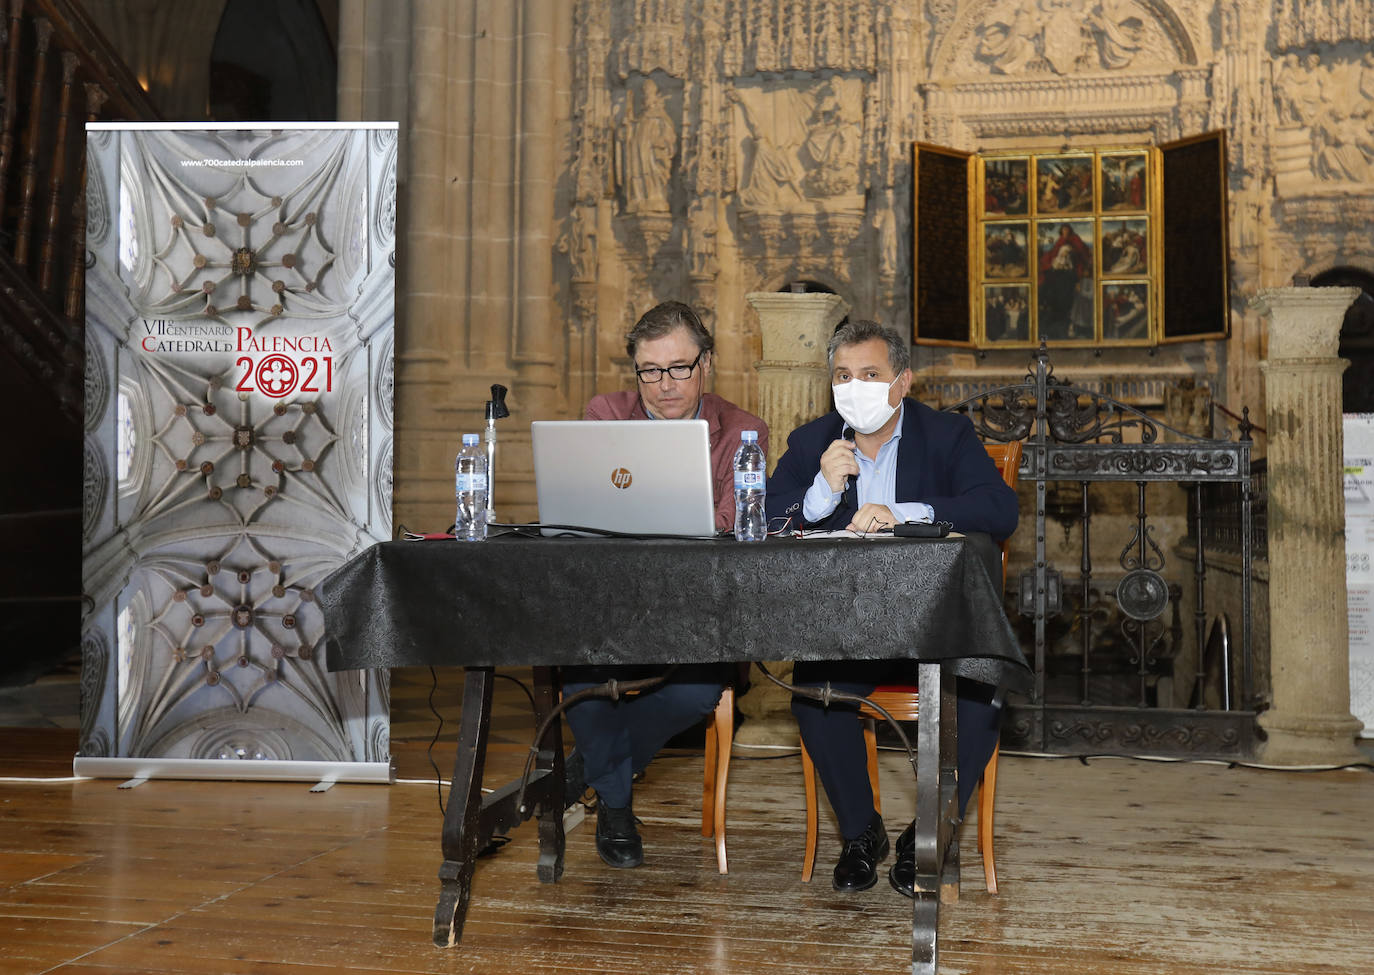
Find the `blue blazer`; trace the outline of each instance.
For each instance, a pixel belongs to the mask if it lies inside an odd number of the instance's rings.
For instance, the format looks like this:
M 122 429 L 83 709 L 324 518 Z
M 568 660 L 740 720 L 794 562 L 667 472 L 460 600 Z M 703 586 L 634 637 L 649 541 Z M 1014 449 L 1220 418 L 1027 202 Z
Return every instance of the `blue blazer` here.
M 977 437 L 972 423 L 965 415 L 940 412 L 907 397 L 898 449 L 895 501 L 929 503 L 937 521 L 950 521 L 959 532 L 985 532 L 998 542 L 1010 536 L 1018 523 L 1017 494 L 1007 485 Z M 831 442 L 842 437 L 843 421 L 835 411 L 794 430 L 787 439 L 787 449 L 767 483 L 766 509 L 770 519 L 789 517 L 800 521 L 802 500 L 819 471 L 820 457 Z M 856 492 L 847 491 L 833 514 L 806 527 L 829 530 L 846 528 L 857 509 Z

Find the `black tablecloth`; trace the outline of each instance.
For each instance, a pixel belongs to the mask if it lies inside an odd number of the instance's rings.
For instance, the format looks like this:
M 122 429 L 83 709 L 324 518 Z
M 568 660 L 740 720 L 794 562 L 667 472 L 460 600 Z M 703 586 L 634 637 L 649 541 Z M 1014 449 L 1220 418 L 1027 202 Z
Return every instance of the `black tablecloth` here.
M 500 536 L 483 543 L 440 541 L 379 543 L 330 574 L 316 590 L 326 623 L 328 667 L 332 670 L 421 665 L 497 666 L 676 663 L 796 659 L 890 659 L 949 660 L 953 673 L 1007 689 L 1027 690 L 1031 673 L 999 604 L 1000 552 L 985 536 L 939 539 L 811 540 L 775 539 L 749 544 L 729 540 L 647 540 Z

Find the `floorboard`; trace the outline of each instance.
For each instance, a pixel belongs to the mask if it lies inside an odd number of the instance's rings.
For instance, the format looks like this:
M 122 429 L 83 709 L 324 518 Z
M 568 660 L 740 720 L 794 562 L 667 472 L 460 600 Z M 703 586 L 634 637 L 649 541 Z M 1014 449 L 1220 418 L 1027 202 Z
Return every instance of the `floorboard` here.
M 399 785 L 339 785 L 321 794 L 300 783 L 154 781 L 123 791 L 111 780 L 0 784 L 0 974 L 253 973 L 268 975 L 471 973 L 502 975 L 589 972 L 611 975 L 782 975 L 909 972 L 911 907 L 884 882 L 862 895 L 838 895 L 827 882 L 838 844 L 827 821 L 814 882 L 801 884 L 802 815 L 799 759 L 738 751 L 730 777 L 729 877 L 717 874 L 712 843 L 699 835 L 701 754 L 690 750 L 665 752 L 636 791 L 647 862 L 635 871 L 611 871 L 594 855 L 591 819 L 569 833 L 565 879 L 554 886 L 535 881 L 536 839 L 531 826 L 514 831 L 511 844 L 479 862 L 463 943 L 448 951 L 430 944 L 441 819 L 424 740 L 395 742 Z M 1053 760 L 1006 755 L 1001 762 L 997 812 L 998 896 L 986 893 L 971 820 L 966 826 L 961 898 L 941 911 L 941 972 L 945 975 L 1374 975 L 1374 843 L 1369 842 L 1374 775 L 1367 771 L 1304 773 L 1115 759 Z M 49 728 L 20 735 L 0 771 L 6 776 L 70 775 L 71 732 Z M 505 690 L 486 784 L 497 785 L 516 774 L 527 750 L 518 691 Z M 903 758 L 881 755 L 884 810 L 892 836 L 915 807 Z M 446 774 L 454 748 L 446 741 L 435 750 Z M 425 738 L 421 716 L 405 725 Z

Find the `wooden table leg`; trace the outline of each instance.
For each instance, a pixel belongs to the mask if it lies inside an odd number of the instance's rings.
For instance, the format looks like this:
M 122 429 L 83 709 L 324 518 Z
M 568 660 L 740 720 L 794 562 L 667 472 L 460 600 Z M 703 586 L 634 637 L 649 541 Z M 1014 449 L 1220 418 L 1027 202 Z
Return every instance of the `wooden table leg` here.
M 943 674 L 941 663 L 920 663 L 919 668 L 920 715 L 918 719 L 916 817 L 915 822 L 915 894 L 913 908 L 912 975 L 935 975 L 938 965 L 938 919 L 943 885 L 951 884 L 957 893 L 958 877 L 958 853 L 951 845 L 955 835 L 954 823 L 957 817 L 957 713 L 953 676 Z
M 449 947 L 460 941 L 471 892 L 471 884 L 478 846 L 482 800 L 481 789 L 492 702 L 493 668 L 468 667 L 466 671 L 460 726 L 460 734 L 442 832 L 442 849 L 444 860 L 439 871 L 441 888 L 434 918 L 433 942 L 440 947 Z
M 543 772 L 546 787 L 539 791 L 539 856 L 537 866 L 537 876 L 542 883 L 556 882 L 562 875 L 564 866 L 565 836 L 563 824 L 564 802 L 563 777 L 563 752 L 561 736 L 562 722 L 561 718 L 553 722 L 545 736 L 536 759 L 536 776 Z M 534 670 L 535 726 L 539 726 L 556 705 L 556 694 L 552 676 L 553 668 L 537 666 Z
M 941 813 L 939 842 L 942 853 L 942 867 L 940 879 L 941 902 L 948 903 L 958 902 L 960 878 L 957 746 L 957 678 L 951 673 L 941 671 L 941 684 L 940 695 L 942 720 L 940 724 L 940 807 Z
M 481 792 L 495 675 L 492 668 L 466 668 L 459 741 L 442 833 L 443 862 L 439 872 L 441 890 L 435 912 L 433 943 L 447 948 L 461 941 L 477 854 L 494 835 L 502 835 L 534 815 L 538 815 L 540 853 L 536 872 L 541 882 L 556 882 L 563 873 L 565 842 L 563 823 L 563 759 L 560 720 L 554 721 L 546 733 L 523 792 L 517 779 L 485 796 Z M 535 711 L 532 729 L 539 727 L 555 706 L 555 691 L 551 667 L 534 668 Z

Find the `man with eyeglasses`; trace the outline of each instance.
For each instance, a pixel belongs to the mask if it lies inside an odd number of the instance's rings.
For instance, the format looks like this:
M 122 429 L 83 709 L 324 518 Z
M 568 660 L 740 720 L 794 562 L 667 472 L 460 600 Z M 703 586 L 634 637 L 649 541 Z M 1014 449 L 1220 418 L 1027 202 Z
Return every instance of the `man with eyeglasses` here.
M 719 665 L 680 666 L 667 682 L 647 692 L 617 700 L 595 697 L 573 705 L 565 713 L 577 745 L 568 762 L 570 783 L 585 780 L 597 793 L 596 850 L 604 862 L 613 867 L 632 868 L 643 863 L 643 849 L 632 807 L 632 781 L 671 737 L 687 729 L 713 710 L 724 686 L 725 670 Z M 627 349 L 636 374 L 636 390 L 598 394 L 587 405 L 584 416 L 588 420 L 655 420 L 704 419 L 708 424 L 717 530 L 731 530 L 734 522 L 733 459 L 743 430 L 757 430 L 760 447 L 767 451 L 768 430 L 764 421 L 705 389 L 713 361 L 713 337 L 688 304 L 670 300 L 647 311 L 627 335 Z M 565 697 L 611 679 L 622 681 L 655 675 L 660 668 L 580 667 L 563 669 Z
M 909 344 L 895 329 L 859 319 L 839 327 L 827 347 L 836 410 L 795 430 L 766 488 L 769 519 L 790 518 L 794 527 L 870 532 L 890 529 L 899 522 L 947 521 L 960 532 L 985 532 L 999 542 L 1011 534 L 1018 521 L 1017 496 L 1002 478 L 965 416 L 940 412 L 907 397 L 912 381 Z M 844 844 L 832 878 L 836 891 L 862 891 L 876 884 L 876 867 L 890 852 L 883 821 L 875 809 L 860 718 L 854 705 L 793 697 L 792 709 L 836 816 Z M 997 742 L 1001 711 L 990 702 L 992 688 L 962 680 L 958 687 L 958 784 L 961 815 Z M 912 683 L 912 666 L 906 661 L 797 661 L 793 679 L 797 685 L 822 686 L 866 696 L 882 683 Z M 914 897 L 914 829 L 910 827 L 897 838 L 897 861 L 888 874 L 893 888 Z

